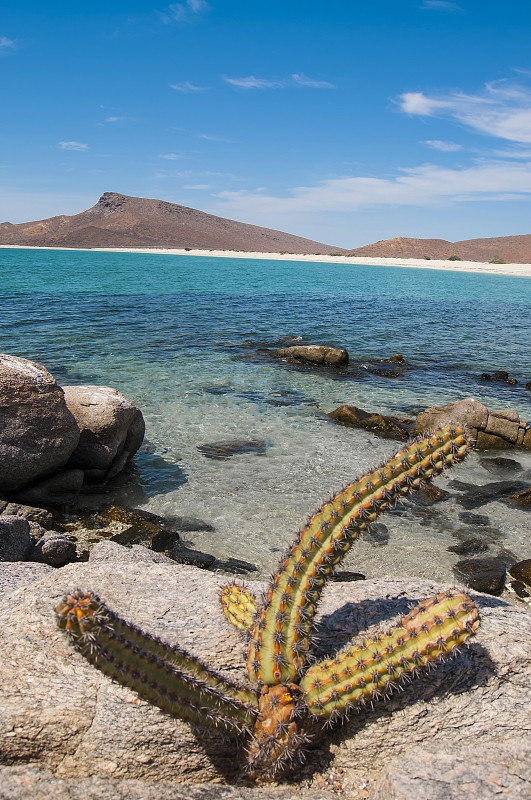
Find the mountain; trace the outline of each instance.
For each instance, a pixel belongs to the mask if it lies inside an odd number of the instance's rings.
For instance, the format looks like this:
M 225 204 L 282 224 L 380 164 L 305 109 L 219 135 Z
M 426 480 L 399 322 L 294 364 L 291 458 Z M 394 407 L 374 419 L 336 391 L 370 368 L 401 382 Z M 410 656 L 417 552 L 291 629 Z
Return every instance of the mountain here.
M 92 208 L 73 216 L 62 215 L 38 221 L 16 224 L 7 223 L 0 224 L 0 244 L 82 248 L 103 247 L 136 247 L 240 250 L 258 252 L 280 252 L 328 254 L 347 252 L 342 249 L 278 231 L 214 216 L 194 209 L 159 200 L 131 197 L 113 192 L 105 192 Z
M 508 263 L 531 263 L 531 235 L 512 236 L 465 240 L 454 242 L 438 239 L 420 239 L 400 237 L 384 240 L 349 251 L 349 255 L 364 257 L 425 258 L 446 260 L 452 256 L 457 256 L 463 260 L 487 262 L 493 259 L 500 259 Z

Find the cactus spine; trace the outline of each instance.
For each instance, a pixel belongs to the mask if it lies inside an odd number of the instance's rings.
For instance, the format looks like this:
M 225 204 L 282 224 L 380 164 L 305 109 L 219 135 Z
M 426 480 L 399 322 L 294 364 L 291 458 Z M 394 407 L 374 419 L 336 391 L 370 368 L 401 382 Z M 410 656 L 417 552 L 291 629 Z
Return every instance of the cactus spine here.
M 313 619 L 325 581 L 349 549 L 357 534 L 393 503 L 448 467 L 462 460 L 471 446 L 462 430 L 448 426 L 398 452 L 390 461 L 347 487 L 312 516 L 281 563 L 260 605 L 248 589 L 233 582 L 221 590 L 220 599 L 225 616 L 249 639 L 247 668 L 256 692 L 226 680 L 184 650 L 169 645 L 124 621 L 91 593 L 73 592 L 56 607 L 58 622 L 84 656 L 99 669 L 164 710 L 195 723 L 248 737 L 246 770 L 251 776 L 273 777 L 296 756 L 307 739 L 307 729 L 340 716 L 387 692 L 419 669 L 450 654 L 473 634 L 479 625 L 477 606 L 462 593 L 451 589 L 421 603 L 388 632 L 348 648 L 332 659 L 326 659 L 304 670 Z
M 127 623 L 103 604 L 95 594 L 76 591 L 65 598 L 56 608 L 59 626 L 68 632 L 74 644 L 90 662 L 119 682 L 132 688 L 143 697 L 167 712 L 207 727 L 222 728 L 237 733 L 247 731 L 254 726 L 257 715 L 257 698 L 255 694 L 227 681 L 182 649 L 171 646 Z
M 449 466 L 463 459 L 471 445 L 462 431 L 451 426 L 446 426 L 430 437 L 417 441 L 398 453 L 384 465 L 348 486 L 323 506 L 308 522 L 287 554 L 273 578 L 252 627 L 247 664 L 250 680 L 270 685 L 295 681 L 303 669 L 308 648 L 313 619 L 322 590 L 333 569 L 345 555 L 360 532 L 382 512 L 396 502 L 399 497 L 407 494 Z

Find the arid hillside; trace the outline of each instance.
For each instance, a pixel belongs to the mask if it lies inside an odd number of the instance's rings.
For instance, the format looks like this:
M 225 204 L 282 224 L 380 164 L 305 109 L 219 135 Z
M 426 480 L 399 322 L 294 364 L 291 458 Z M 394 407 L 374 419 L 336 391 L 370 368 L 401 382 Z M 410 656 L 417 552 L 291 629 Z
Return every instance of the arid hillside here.
M 225 219 L 190 208 L 159 200 L 130 197 L 113 192 L 105 192 L 92 208 L 73 216 L 58 216 L 38 221 L 16 224 L 0 223 L 0 244 L 89 248 L 94 247 L 134 247 L 219 249 L 264 252 L 281 252 L 329 254 L 347 252 L 342 249 L 279 231 Z
M 349 255 L 381 257 L 446 259 L 456 256 L 463 260 L 487 262 L 493 259 L 500 259 L 508 263 L 531 263 L 531 235 L 512 236 L 478 239 L 474 239 L 452 242 L 440 239 L 420 239 L 399 237 L 381 241 L 349 251 Z

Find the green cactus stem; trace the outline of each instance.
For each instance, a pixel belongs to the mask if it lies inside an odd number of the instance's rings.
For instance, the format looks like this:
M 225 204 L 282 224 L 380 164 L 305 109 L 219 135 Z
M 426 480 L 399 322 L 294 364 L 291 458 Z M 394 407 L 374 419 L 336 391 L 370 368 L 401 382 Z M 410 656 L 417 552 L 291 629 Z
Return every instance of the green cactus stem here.
M 347 649 L 332 659 L 325 660 L 310 667 L 301 681 L 300 688 L 303 692 L 311 715 L 332 718 L 349 712 L 369 700 L 385 695 L 407 675 L 430 663 L 446 657 L 474 633 L 479 625 L 478 609 L 466 595 L 454 590 L 449 590 L 423 602 L 402 619 L 398 626 L 368 642 Z
M 75 591 L 55 607 L 59 626 L 68 632 L 74 644 L 90 662 L 114 679 L 134 690 L 142 697 L 166 711 L 194 723 L 213 728 L 220 728 L 233 733 L 248 732 L 254 725 L 258 711 L 257 695 L 228 681 L 182 649 L 171 646 L 127 623 L 100 601 L 94 594 Z
M 256 613 L 257 605 L 255 597 L 245 586 L 235 583 L 230 583 L 222 587 L 219 597 L 223 613 L 231 623 L 243 633 L 248 634 L 250 628 Z
M 300 533 L 273 577 L 252 626 L 247 663 L 248 674 L 252 682 L 270 685 L 295 682 L 303 670 L 316 607 L 326 580 L 348 551 L 360 532 L 382 512 L 446 468 L 462 460 L 471 446 L 462 429 L 447 425 L 428 438 L 417 440 L 399 452 L 385 464 L 345 488 L 314 514 Z

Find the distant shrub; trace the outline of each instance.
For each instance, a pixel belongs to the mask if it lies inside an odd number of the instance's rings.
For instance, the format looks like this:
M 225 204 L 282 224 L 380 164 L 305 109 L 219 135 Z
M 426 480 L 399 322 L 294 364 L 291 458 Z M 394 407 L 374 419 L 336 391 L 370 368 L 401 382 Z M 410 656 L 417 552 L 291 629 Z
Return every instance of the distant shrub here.
M 190 247 L 184 247 L 184 250 L 186 251 L 190 251 L 193 249 Z
M 341 253 L 335 252 L 328 255 L 333 256 L 338 257 L 342 255 Z
M 446 260 L 451 261 L 462 261 L 462 258 L 456 255 L 452 255 Z
M 500 258 L 493 258 L 487 263 L 496 264 L 506 264 L 506 262 L 504 259 Z
M 422 257 L 424 258 L 422 259 L 427 260 L 431 260 L 431 257 L 426 255 Z

